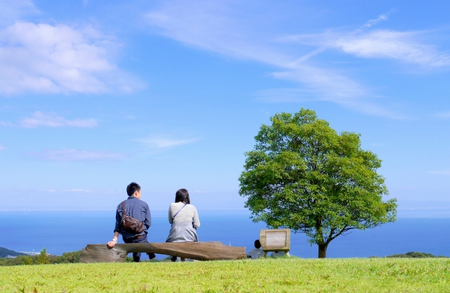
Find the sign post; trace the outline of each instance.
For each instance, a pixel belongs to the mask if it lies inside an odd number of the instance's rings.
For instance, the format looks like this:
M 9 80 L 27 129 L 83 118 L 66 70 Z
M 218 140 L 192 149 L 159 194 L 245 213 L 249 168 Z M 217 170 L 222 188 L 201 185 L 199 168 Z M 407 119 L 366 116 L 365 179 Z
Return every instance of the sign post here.
M 290 249 L 290 229 L 261 229 L 260 232 L 260 240 L 262 248 L 264 252 L 264 257 L 266 257 L 267 253 L 271 251 L 277 252 L 282 251 L 286 253 L 286 256 L 290 257 L 289 253 Z

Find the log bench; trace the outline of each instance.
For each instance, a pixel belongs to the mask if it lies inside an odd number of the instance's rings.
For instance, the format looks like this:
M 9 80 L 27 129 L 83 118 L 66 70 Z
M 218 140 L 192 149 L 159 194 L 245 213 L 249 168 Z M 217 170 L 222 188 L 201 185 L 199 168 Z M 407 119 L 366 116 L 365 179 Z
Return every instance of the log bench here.
M 105 244 L 89 244 L 81 250 L 80 263 L 108 262 L 126 262 L 126 258 L 129 253 L 136 252 L 161 254 L 175 256 L 179 257 L 205 261 L 210 260 L 227 260 L 242 259 L 246 258 L 246 254 L 245 247 L 237 247 L 227 246 L 219 242 L 174 242 L 170 243 L 142 243 L 116 244 L 114 248 L 110 248 Z

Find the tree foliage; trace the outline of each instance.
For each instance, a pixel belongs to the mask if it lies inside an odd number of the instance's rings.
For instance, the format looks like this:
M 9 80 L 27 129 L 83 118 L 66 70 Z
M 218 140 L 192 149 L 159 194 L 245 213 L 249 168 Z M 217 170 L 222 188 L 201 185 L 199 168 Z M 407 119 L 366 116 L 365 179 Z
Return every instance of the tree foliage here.
M 390 256 L 386 256 L 386 258 L 447 258 L 449 257 L 438 255 L 440 256 L 436 256 L 434 255 L 429 253 L 415 252 L 408 252 L 405 254 L 395 254 Z
M 254 150 L 246 153 L 245 169 L 240 176 L 240 195 L 247 198 L 245 206 L 250 209 L 255 222 L 264 221 L 269 228 L 289 228 L 295 232 L 302 232 L 310 237 L 310 243 L 319 245 L 319 257 L 325 257 L 328 244 L 337 237 L 353 229 L 362 229 L 373 228 L 383 223 L 395 221 L 396 212 L 396 198 L 383 202 L 382 196 L 387 195 L 388 191 L 384 183 L 384 178 L 375 172 L 381 165 L 381 161 L 374 153 L 361 149 L 360 135 L 349 132 L 337 133 L 326 121 L 318 119 L 314 111 L 302 109 L 296 114 L 281 113 L 271 117 L 272 125 L 262 125 L 255 139 L 256 143 Z
M 50 264 L 71 263 L 79 263 L 79 259 L 81 254 L 81 251 L 68 252 L 64 253 L 60 256 L 53 255 L 49 255 L 45 248 L 39 253 L 41 254 L 31 256 L 29 255 L 20 255 L 14 258 L 0 258 L 0 266 L 11 266 L 22 265 L 45 264 Z
M 54 262 L 55 263 L 79 263 L 80 255 L 81 255 L 81 251 L 75 251 L 73 252 L 67 252 L 62 254 L 62 256 L 56 258 Z
M 46 248 L 44 248 L 37 257 L 36 262 L 36 264 L 48 264 L 50 263 L 49 258 L 47 253 Z

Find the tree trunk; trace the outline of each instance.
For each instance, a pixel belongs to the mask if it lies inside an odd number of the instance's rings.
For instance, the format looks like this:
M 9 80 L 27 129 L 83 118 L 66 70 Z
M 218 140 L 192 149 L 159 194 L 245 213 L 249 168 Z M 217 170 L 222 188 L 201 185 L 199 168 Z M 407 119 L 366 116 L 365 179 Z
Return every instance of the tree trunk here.
M 328 243 L 324 243 L 326 244 L 318 244 L 318 258 L 326 258 L 326 254 Z

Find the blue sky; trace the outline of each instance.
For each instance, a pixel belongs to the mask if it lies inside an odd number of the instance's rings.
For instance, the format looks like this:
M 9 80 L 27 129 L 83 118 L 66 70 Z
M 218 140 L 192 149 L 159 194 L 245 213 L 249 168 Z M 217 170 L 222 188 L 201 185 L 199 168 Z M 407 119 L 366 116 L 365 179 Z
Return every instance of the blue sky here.
M 450 128 L 450 22 L 448 18 L 450 4 L 445 1 L 322 1 L 108 1 L 86 0 L 60 1 L 0 0 L 0 210 L 113 209 L 125 196 L 125 186 L 133 180 L 142 186 L 142 197 L 155 210 L 165 210 L 173 199 L 176 189 L 184 187 L 190 191 L 193 203 L 200 209 L 243 209 L 244 199 L 238 195 L 238 178 L 243 169 L 244 153 L 253 149 L 255 136 L 262 124 L 268 123 L 271 116 L 282 111 L 294 113 L 303 107 L 313 110 L 336 130 L 360 133 L 363 147 L 376 153 L 384 162 L 378 172 L 385 176 L 390 195 L 384 199 L 398 198 L 400 216 L 448 217 L 450 209 L 450 142 L 448 135 Z

